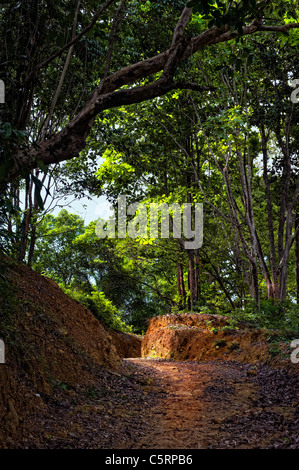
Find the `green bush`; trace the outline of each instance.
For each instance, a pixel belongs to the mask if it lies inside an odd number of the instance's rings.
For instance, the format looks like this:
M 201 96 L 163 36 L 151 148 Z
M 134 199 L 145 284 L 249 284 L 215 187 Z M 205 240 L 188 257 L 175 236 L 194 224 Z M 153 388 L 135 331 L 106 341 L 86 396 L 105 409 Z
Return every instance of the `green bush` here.
M 260 310 L 254 302 L 249 303 L 244 309 L 236 309 L 229 314 L 229 315 L 235 325 L 239 322 L 244 323 L 247 327 L 258 328 L 264 328 L 272 330 L 279 330 L 287 336 L 299 336 L 299 306 L 288 301 L 282 302 L 277 302 L 270 300 L 261 301 Z
M 115 330 L 125 332 L 132 332 L 132 327 L 127 325 L 121 318 L 121 312 L 114 306 L 110 300 L 106 298 L 103 292 L 100 292 L 94 289 L 89 293 L 83 291 L 73 290 L 69 288 L 65 288 L 63 285 L 59 285 L 67 295 L 80 303 L 89 309 L 95 316 L 97 318 L 104 323 L 104 325 Z

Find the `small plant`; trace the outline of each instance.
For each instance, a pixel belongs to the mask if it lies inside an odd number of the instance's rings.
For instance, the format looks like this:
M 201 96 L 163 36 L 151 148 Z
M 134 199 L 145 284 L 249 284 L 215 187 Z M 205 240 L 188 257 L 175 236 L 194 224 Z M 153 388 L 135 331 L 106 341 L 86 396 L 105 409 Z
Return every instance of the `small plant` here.
M 116 308 L 109 299 L 106 298 L 103 292 L 98 292 L 95 288 L 89 293 L 82 291 L 74 290 L 70 288 L 66 288 L 62 283 L 60 286 L 68 296 L 72 298 L 86 307 L 101 321 L 107 326 L 115 330 L 130 333 L 128 332 L 132 332 L 132 327 L 126 324 L 123 320 L 121 311 Z
M 227 324 L 229 325 L 226 325 L 220 328 L 222 332 L 223 331 L 229 333 L 235 332 L 234 331 L 239 329 L 238 327 L 234 326 L 231 325 L 231 324 Z
M 98 398 L 102 396 L 102 394 L 101 390 L 98 389 L 91 385 L 89 386 L 88 386 L 85 392 L 86 394 L 87 395 L 93 398 Z
M 275 302 L 272 300 L 262 300 L 259 308 L 253 301 L 247 302 L 247 306 L 244 308 L 240 308 L 236 309 L 229 314 L 233 322 L 241 323 L 248 328 L 264 328 L 270 330 L 280 330 L 283 337 L 290 337 L 291 332 L 293 337 L 299 334 L 299 306 L 289 301 L 279 302 Z
M 74 390 L 74 387 L 69 384 L 66 382 L 59 382 L 58 380 L 57 384 L 61 389 L 66 391 L 73 390 Z
M 170 310 L 170 314 L 175 315 L 177 315 L 179 313 L 179 309 L 178 306 L 171 306 Z
M 223 340 L 219 340 L 214 342 L 216 350 L 217 348 L 218 350 L 221 346 L 222 347 L 226 346 L 227 342 L 226 341 L 222 339 Z

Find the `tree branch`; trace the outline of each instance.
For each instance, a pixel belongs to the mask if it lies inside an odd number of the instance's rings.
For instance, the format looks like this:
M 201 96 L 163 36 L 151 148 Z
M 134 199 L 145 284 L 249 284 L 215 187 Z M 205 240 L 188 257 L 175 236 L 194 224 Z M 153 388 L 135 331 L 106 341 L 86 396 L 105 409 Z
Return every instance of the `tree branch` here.
M 73 50 L 73 45 L 71 45 L 68 51 L 67 55 L 61 76 L 59 82 L 58 86 L 54 95 L 51 105 L 49 113 L 44 122 L 41 130 L 41 134 L 42 138 L 44 138 L 48 129 L 51 120 L 63 85 L 72 54 Z M 76 29 L 81 0 L 77 0 L 73 23 L 72 38 L 76 37 L 75 36 Z
M 186 39 L 183 35 L 191 15 L 191 9 L 185 8 L 176 26 L 170 48 L 156 56 L 126 67 L 105 78 L 95 90 L 78 115 L 73 119 L 58 133 L 47 140 L 42 140 L 39 144 L 39 149 L 33 148 L 17 153 L 14 159 L 15 164 L 8 177 L 8 181 L 14 180 L 23 166 L 29 169 L 35 168 L 37 160 L 41 160 L 46 164 L 56 163 L 76 157 L 84 147 L 86 139 L 94 123 L 95 118 L 101 111 L 115 107 L 141 102 L 161 96 L 174 89 L 187 88 L 205 92 L 205 87 L 187 82 L 173 82 L 173 76 L 181 60 L 188 58 L 196 52 L 207 46 L 234 39 L 228 25 L 218 28 L 214 26 L 194 38 Z M 262 25 L 255 19 L 249 26 L 243 27 L 244 35 L 254 34 L 258 31 L 284 31 L 294 28 L 299 28 L 299 24 L 295 23 L 273 27 Z M 109 0 L 95 15 L 91 23 L 72 41 L 63 48 L 37 67 L 35 71 L 45 66 L 91 29 L 100 15 L 115 0 Z M 136 82 L 163 70 L 161 78 L 148 85 L 119 89 L 127 84 Z
M 110 5 L 117 0 L 108 0 L 108 2 L 99 9 L 94 15 L 90 24 L 68 43 L 55 53 L 47 59 L 36 66 L 29 75 L 25 78 L 24 84 L 28 83 L 40 69 L 45 67 L 56 58 L 61 55 L 64 51 L 68 49 L 79 40 L 88 32 L 91 30 L 101 15 Z

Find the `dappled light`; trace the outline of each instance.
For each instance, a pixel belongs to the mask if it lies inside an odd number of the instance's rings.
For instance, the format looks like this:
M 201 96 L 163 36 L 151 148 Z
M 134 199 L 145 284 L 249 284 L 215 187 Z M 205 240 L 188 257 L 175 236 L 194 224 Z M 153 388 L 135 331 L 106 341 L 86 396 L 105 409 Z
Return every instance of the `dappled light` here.
M 143 468 L 143 464 L 203 466 L 200 449 L 298 449 L 299 299 L 299 0 L 102 0 L 6 0 L 0 4 L 0 449 L 103 449 L 95 465 L 122 465 Z M 151 453 L 147 461 L 141 450 L 166 449 L 168 454 Z

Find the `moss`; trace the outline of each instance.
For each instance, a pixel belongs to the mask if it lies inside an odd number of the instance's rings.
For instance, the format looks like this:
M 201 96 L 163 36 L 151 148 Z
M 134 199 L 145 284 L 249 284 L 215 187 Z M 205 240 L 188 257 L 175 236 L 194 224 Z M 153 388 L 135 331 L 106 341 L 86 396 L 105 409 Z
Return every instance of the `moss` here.
M 273 344 L 271 347 L 270 346 L 268 351 L 269 353 L 272 357 L 279 355 L 283 354 L 282 353 L 282 351 L 279 345 L 277 344 Z

